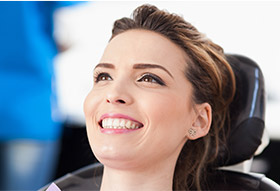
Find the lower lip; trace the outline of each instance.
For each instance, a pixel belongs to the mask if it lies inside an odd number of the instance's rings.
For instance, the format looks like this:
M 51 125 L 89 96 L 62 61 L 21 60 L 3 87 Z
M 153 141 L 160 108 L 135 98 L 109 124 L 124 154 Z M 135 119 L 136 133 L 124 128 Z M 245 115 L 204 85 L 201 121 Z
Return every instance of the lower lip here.
M 102 128 L 100 129 L 101 133 L 108 134 L 123 134 L 133 132 L 138 130 L 142 128 L 134 129 L 108 129 Z

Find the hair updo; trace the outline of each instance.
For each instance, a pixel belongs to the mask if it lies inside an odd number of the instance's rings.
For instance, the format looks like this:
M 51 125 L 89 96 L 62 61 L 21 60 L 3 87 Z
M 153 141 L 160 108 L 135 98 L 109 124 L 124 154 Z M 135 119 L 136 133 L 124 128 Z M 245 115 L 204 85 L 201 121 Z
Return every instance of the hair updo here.
M 185 75 L 192 85 L 193 89 L 193 94 L 192 101 L 197 104 L 208 102 L 212 108 L 212 123 L 209 133 L 205 136 L 196 140 L 186 142 L 177 161 L 173 181 L 173 190 L 187 190 L 194 189 L 198 190 L 205 189 L 206 183 L 207 172 L 214 163 L 219 151 L 219 146 L 225 142 L 224 126 L 229 117 L 228 108 L 234 96 L 235 90 L 235 78 L 231 67 L 226 59 L 222 48 L 207 38 L 194 27 L 180 16 L 163 11 L 152 5 L 142 5 L 134 10 L 133 14 L 133 18 L 123 18 L 115 21 L 112 31 L 111 39 L 123 32 L 133 29 L 143 29 L 156 32 L 166 37 L 183 49 L 186 54 L 186 62 Z

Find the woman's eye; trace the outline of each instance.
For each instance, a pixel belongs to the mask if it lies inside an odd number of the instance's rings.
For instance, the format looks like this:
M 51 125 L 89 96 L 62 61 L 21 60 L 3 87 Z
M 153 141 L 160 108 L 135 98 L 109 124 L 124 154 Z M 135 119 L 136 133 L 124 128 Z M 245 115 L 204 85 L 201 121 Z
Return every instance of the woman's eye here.
M 141 82 L 155 83 L 158 84 L 162 86 L 165 86 L 165 84 L 161 78 L 155 75 L 151 74 L 145 74 L 138 80 L 136 81 Z
M 111 81 L 112 80 L 111 76 L 107 73 L 100 73 L 96 74 L 94 78 L 95 80 L 94 79 L 95 83 L 96 83 L 100 81 Z

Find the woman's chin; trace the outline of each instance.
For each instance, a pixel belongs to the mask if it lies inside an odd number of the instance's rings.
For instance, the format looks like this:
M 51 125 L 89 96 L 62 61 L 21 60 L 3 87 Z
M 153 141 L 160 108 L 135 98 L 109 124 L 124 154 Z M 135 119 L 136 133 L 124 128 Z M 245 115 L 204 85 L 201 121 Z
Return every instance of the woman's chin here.
M 136 168 L 140 165 L 141 165 L 141 163 L 138 158 L 131 153 L 124 150 L 118 151 L 106 151 L 98 149 L 99 150 L 93 150 L 93 152 L 98 161 L 104 165 L 106 167 L 122 170 L 126 170 Z
M 105 156 L 107 157 L 97 157 L 97 158 L 101 164 L 102 163 L 106 168 L 109 168 L 117 170 L 134 170 L 138 169 L 139 163 L 139 161 L 133 160 L 129 160 L 125 159 L 125 160 L 119 158 L 109 157 Z

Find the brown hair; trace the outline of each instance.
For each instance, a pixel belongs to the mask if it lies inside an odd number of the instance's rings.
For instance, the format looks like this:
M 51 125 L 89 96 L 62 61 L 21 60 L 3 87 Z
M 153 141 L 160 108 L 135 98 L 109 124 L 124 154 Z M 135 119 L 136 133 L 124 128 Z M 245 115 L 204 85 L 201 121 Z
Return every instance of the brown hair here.
M 209 166 L 213 164 L 218 155 L 219 145 L 225 141 L 224 130 L 224 125 L 229 115 L 228 110 L 229 105 L 233 98 L 235 91 L 235 80 L 233 72 L 229 64 L 226 60 L 222 48 L 211 41 L 199 32 L 196 28 L 179 16 L 160 10 L 156 7 L 151 5 L 143 5 L 134 10 L 132 19 L 128 18 L 123 18 L 115 21 L 111 39 L 122 32 L 133 29 L 143 29 L 153 31 L 163 35 L 183 49 L 187 55 L 186 64 L 185 76 L 191 83 L 194 91 L 193 96 L 193 101 L 198 104 L 208 102 L 212 108 L 212 123 L 208 135 L 196 140 L 186 142 L 177 161 L 173 182 L 173 190 L 186 190 L 195 189 L 197 190 L 206 189 L 206 172 Z

